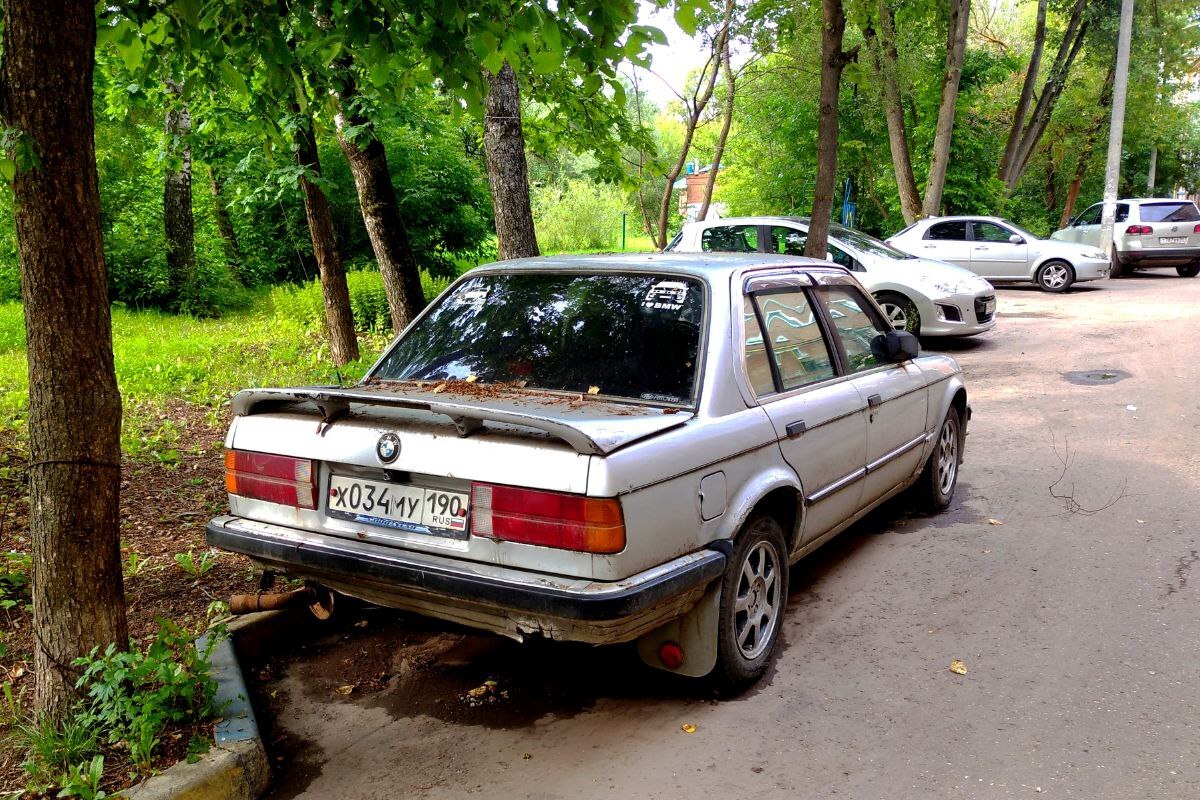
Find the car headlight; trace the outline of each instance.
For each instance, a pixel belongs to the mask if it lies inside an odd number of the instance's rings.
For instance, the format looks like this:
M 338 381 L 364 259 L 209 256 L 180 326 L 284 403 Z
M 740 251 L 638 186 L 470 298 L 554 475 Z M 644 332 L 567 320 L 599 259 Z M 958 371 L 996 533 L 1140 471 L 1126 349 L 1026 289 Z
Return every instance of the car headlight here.
M 981 288 L 978 282 L 967 279 L 955 281 L 943 280 L 934 281 L 929 286 L 939 294 L 948 295 L 970 293 L 976 292 Z

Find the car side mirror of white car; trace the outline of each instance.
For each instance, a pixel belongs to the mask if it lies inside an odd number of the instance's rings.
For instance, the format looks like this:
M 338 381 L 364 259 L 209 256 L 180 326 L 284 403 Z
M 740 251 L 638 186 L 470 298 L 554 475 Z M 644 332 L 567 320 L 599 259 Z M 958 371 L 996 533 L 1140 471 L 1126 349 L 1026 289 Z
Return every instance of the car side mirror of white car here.
M 877 335 L 871 340 L 871 347 L 872 355 L 878 360 L 883 362 L 898 363 L 918 356 L 920 351 L 920 343 L 916 336 L 906 331 L 891 330 Z
M 1012 234 L 1009 238 L 1009 242 L 1015 245 L 1024 244 L 1025 240 L 1020 236 L 1016 234 Z

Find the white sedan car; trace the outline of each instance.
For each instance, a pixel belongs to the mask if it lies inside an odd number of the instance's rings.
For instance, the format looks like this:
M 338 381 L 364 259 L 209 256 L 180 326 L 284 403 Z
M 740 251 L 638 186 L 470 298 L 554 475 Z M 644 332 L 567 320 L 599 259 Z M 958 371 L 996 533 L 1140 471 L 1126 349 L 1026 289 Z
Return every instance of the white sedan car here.
M 887 242 L 908 253 L 938 259 L 959 265 L 993 282 L 1033 282 L 1045 292 L 1065 292 L 1076 282 L 1103 279 L 1109 276 L 1110 261 L 1104 253 L 1094 246 L 1042 239 L 1001 218 L 957 216 L 927 218 L 916 222 L 889 238 Z
M 829 230 L 827 260 L 849 269 L 880 305 L 894 328 L 922 336 L 974 336 L 995 326 L 996 301 L 993 286 L 970 272 L 950 264 L 909 255 L 860 231 L 833 224 Z M 687 224 L 667 249 L 678 252 L 757 252 L 802 256 L 808 233 L 808 218 L 762 216 L 719 219 Z

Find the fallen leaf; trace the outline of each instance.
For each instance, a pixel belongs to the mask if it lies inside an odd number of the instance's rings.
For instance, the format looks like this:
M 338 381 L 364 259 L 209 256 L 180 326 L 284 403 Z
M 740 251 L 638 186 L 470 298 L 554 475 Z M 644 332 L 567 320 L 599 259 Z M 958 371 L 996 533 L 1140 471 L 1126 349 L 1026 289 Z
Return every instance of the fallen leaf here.
M 694 733 L 697 729 L 697 725 L 693 723 L 686 723 L 681 726 L 681 730 L 686 734 L 690 734 Z
M 990 549 L 985 549 L 982 551 L 984 555 L 992 553 Z
M 446 389 L 447 385 L 444 381 L 435 386 L 432 393 L 441 393 Z
M 532 754 L 527 752 L 523 753 L 522 759 L 527 760 L 532 759 Z
M 477 381 L 477 376 L 473 374 L 467 376 L 465 380 L 466 383 L 473 383 Z
M 369 625 L 367 620 L 361 620 L 355 623 L 354 622 L 354 627 L 359 628 L 365 628 Z
M 356 689 L 356 685 L 343 685 L 336 688 L 335 690 L 338 694 L 345 695 L 349 695 Z
M 1140 524 L 1144 524 L 1144 520 L 1139 519 L 1135 521 Z
M 960 675 L 964 675 L 968 672 L 965 663 L 958 659 L 954 659 L 951 663 L 949 669 L 952 672 Z
M 988 523 L 992 525 L 1000 525 L 1004 524 L 1003 521 L 989 518 Z
M 600 390 L 599 386 L 589 386 L 588 391 L 587 389 L 587 394 L 591 395 L 595 395 L 599 394 Z

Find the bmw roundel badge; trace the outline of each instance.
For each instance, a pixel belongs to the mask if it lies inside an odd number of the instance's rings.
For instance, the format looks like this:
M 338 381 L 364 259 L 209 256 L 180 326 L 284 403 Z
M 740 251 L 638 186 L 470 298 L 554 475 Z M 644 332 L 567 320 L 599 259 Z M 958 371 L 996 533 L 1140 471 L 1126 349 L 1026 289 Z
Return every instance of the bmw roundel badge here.
M 377 456 L 384 463 L 391 463 L 398 457 L 401 447 L 399 437 L 392 433 L 385 433 L 379 440 L 376 447 Z

